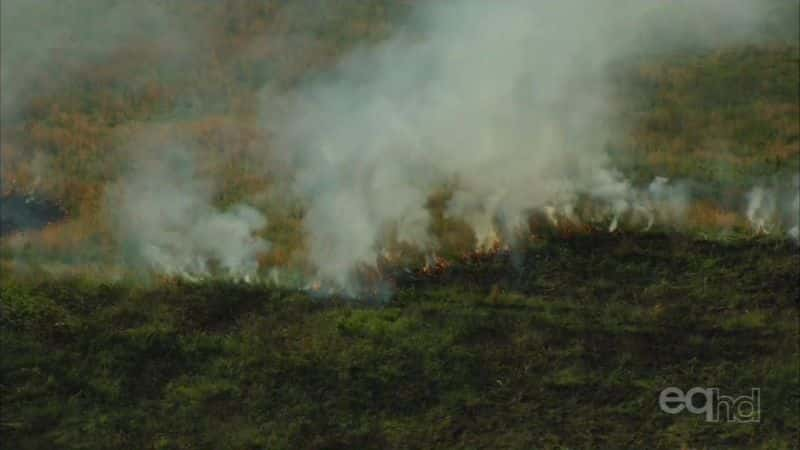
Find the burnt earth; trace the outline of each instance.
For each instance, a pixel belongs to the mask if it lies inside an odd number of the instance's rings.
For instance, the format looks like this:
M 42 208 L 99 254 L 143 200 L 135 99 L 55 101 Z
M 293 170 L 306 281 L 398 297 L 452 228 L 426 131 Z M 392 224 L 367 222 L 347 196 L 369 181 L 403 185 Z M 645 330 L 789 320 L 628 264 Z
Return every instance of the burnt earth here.
M 57 203 L 38 197 L 13 194 L 0 197 L 0 236 L 4 236 L 10 234 L 20 231 L 33 230 L 40 229 L 51 223 L 62 219 L 67 215 Z

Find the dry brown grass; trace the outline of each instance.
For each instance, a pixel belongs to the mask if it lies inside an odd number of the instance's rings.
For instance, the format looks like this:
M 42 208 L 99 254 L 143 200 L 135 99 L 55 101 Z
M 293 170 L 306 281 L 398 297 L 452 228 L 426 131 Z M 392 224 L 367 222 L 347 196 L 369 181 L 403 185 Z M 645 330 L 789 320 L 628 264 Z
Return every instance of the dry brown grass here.
M 183 140 L 190 141 L 199 162 L 199 172 L 216 180 L 220 195 L 215 199 L 222 207 L 270 190 L 273 174 L 281 169 L 265 165 L 263 155 L 272 149 L 260 122 L 258 90 L 266 81 L 260 71 L 268 65 L 270 81 L 283 88 L 334 63 L 356 42 L 379 39 L 393 27 L 384 10 L 355 14 L 317 25 L 329 31 L 311 34 L 287 46 L 299 18 L 277 14 L 277 3 L 230 0 L 218 3 L 190 3 L 180 6 L 206 26 L 209 38 L 198 44 L 208 48 L 194 62 L 201 72 L 164 78 L 139 68 L 177 56 L 174 49 L 151 50 L 144 42 L 132 43 L 100 64 L 71 69 L 69 74 L 45 74 L 58 89 L 44 90 L 26 105 L 26 118 L 2 130 L 2 193 L 33 190 L 64 205 L 75 225 L 50 227 L 37 235 L 46 247 L 65 251 L 93 234 L 105 234 L 106 190 L 126 160 L 139 158 L 148 149 L 136 147 L 143 134 L 153 148 Z M 754 50 L 729 49 L 696 58 L 640 62 L 621 84 L 621 112 L 630 128 L 620 147 L 627 158 L 659 175 L 713 181 L 720 171 L 738 170 L 744 178 L 770 164 L 780 168 L 800 160 L 800 108 L 797 101 L 796 47 L 773 45 Z M 265 266 L 284 264 L 304 245 L 300 223 L 283 210 L 269 210 L 270 239 L 275 242 L 274 255 L 263 259 Z M 435 231 L 445 252 L 457 253 L 475 242 L 465 225 L 435 217 Z M 704 226 L 735 226 L 742 221 L 736 214 L 702 202 L 691 207 L 691 222 Z M 168 114 L 185 97 L 222 101 L 223 106 L 160 118 L 159 114 Z M 554 230 L 548 225 L 534 229 L 534 233 L 554 233 L 567 237 L 591 232 L 591 226 L 565 224 Z M 717 88 L 730 89 L 730 102 L 718 97 Z
M 746 226 L 746 219 L 740 214 L 734 211 L 724 210 L 718 205 L 708 201 L 697 201 L 690 206 L 687 214 L 689 224 L 704 229 L 731 229 L 742 228 Z

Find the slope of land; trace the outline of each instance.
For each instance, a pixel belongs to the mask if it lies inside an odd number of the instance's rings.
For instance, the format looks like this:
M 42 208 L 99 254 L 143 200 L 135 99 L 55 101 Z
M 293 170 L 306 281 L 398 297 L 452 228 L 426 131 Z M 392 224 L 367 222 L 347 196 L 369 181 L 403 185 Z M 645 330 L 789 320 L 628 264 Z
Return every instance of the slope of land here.
M 776 236 L 757 236 L 743 221 L 740 199 L 752 187 L 772 178 L 784 180 L 800 169 L 800 49 L 797 43 L 797 2 L 774 0 L 773 22 L 761 43 L 702 52 L 642 55 L 617 67 L 614 112 L 627 131 L 608 146 L 614 161 L 633 182 L 647 184 L 657 175 L 695 182 L 700 188 L 688 213 L 690 226 L 680 232 L 559 233 L 537 240 L 513 259 L 503 253 L 458 258 L 474 244 L 463 225 L 446 221 L 433 197 L 434 229 L 453 265 L 425 272 L 396 270 L 391 295 L 379 302 L 325 297 L 264 284 L 238 284 L 225 281 L 108 281 L 120 254 L 107 217 L 107 188 L 143 150 L 135 139 L 146 128 L 152 148 L 186 138 L 193 142 L 203 170 L 220 182 L 214 202 L 222 208 L 270 188 L 276 169 L 259 164 L 258 153 L 273 151 L 259 114 L 265 86 L 282 92 L 328 69 L 357 45 L 386 38 L 414 1 L 371 0 L 348 2 L 226 0 L 217 2 L 182 0 L 161 5 L 204 32 L 195 53 L 156 44 L 158 33 L 88 57 L 80 52 L 105 31 L 88 29 L 42 54 L 7 52 L 4 34 L 3 63 L 18 63 L 22 94 L 0 123 L 0 195 L 13 200 L 35 194 L 65 218 L 51 224 L 26 209 L 11 218 L 42 228 L 0 239 L 0 449 L 67 448 L 316 448 L 737 448 L 790 449 L 800 442 L 799 257 L 797 244 Z M 746 395 L 753 386 L 761 389 L 761 423 L 707 423 L 699 415 L 662 413 L 658 406 L 659 391 L 668 387 L 710 386 L 727 395 Z M 264 273 L 303 252 L 302 209 L 264 199 L 272 251 L 260 261 Z M 120 0 L 85 0 L 85 5 L 124 5 Z M 69 268 L 77 276 L 53 276 L 53 266 Z
M 401 272 L 393 298 L 380 305 L 318 297 L 262 286 L 209 281 L 201 283 L 166 282 L 150 288 L 76 280 L 4 282 L 0 334 L 3 349 L 2 432 L 7 448 L 528 448 L 793 448 L 798 432 L 798 284 L 800 257 L 792 244 L 770 240 L 714 242 L 664 234 L 588 236 L 533 245 L 521 261 L 512 262 L 503 253 L 457 264 L 436 274 Z M 732 395 L 746 395 L 753 386 L 761 388 L 761 423 L 708 423 L 698 414 L 667 415 L 658 409 L 658 392 L 667 387 L 712 386 Z

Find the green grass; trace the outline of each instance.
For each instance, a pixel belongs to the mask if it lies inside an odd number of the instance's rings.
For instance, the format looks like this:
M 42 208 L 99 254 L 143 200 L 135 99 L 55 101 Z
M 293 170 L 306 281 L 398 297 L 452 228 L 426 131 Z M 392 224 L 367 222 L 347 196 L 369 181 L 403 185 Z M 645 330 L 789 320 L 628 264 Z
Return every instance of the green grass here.
M 393 297 L 381 304 L 333 298 L 321 299 L 264 285 L 247 285 L 220 281 L 166 283 L 149 287 L 73 279 L 39 281 L 5 278 L 1 292 L 2 416 L 0 423 L 4 448 L 521 448 L 792 448 L 798 437 L 798 285 L 800 257 L 792 243 L 770 240 L 711 242 L 678 235 L 587 235 L 570 240 L 556 240 L 531 247 L 516 266 L 503 254 L 480 262 L 458 264 L 438 276 L 406 275 L 397 278 Z M 666 387 L 716 386 L 723 394 L 744 395 L 753 387 L 761 387 L 762 422 L 755 424 L 707 423 L 693 414 L 667 415 L 658 409 L 658 393 Z
M 163 7 L 201 19 L 206 48 L 187 72 L 181 59 L 150 52 L 147 42 L 75 70 L 44 70 L 29 82 L 30 97 L 15 116 L 3 118 L 3 180 L 19 178 L 22 187 L 33 182 L 32 155 L 42 156 L 63 175 L 43 180 L 39 190 L 70 207 L 82 221 L 61 231 L 48 247 L 31 246 L 11 254 L 2 241 L 3 259 L 29 263 L 28 273 L 5 274 L 0 284 L 0 448 L 316 449 L 639 448 L 794 448 L 800 440 L 800 359 L 798 317 L 800 258 L 797 247 L 785 240 L 753 239 L 734 226 L 728 236 L 703 241 L 702 234 L 718 235 L 720 230 L 690 229 L 690 235 L 653 233 L 580 235 L 532 245 L 518 261 L 501 256 L 458 264 L 435 277 L 398 272 L 392 296 L 384 301 L 320 298 L 268 285 L 246 285 L 217 280 L 140 285 L 137 281 L 48 277 L 47 264 L 94 264 L 101 275 L 109 273 L 106 242 L 91 233 L 106 183 L 114 179 L 126 160 L 125 145 L 145 125 L 160 125 L 167 137 L 192 135 L 208 156 L 223 148 L 237 159 L 219 173 L 223 186 L 220 205 L 234 203 L 271 180 L 254 178 L 247 148 L 269 149 L 269 141 L 258 134 L 258 93 L 266 84 L 283 91 L 323 73 L 353 47 L 386 38 L 408 13 L 412 2 L 227 1 L 223 2 L 170 1 Z M 615 164 L 636 184 L 646 185 L 657 175 L 697 182 L 697 200 L 724 200 L 730 192 L 739 197 L 769 176 L 796 173 L 800 165 L 800 101 L 796 1 L 775 2 L 774 20 L 757 46 L 657 55 L 621 62 L 613 86 L 614 108 L 626 130 L 608 145 Z M 709 386 L 734 397 L 761 388 L 760 424 L 707 423 L 691 414 L 668 415 L 658 410 L 658 392 L 667 387 Z M 301 243 L 300 210 L 269 203 L 270 227 L 266 232 L 276 248 L 273 264 L 284 264 Z M 299 52 L 293 45 L 275 52 L 247 51 L 261 35 L 310 35 L 314 44 Z M 442 255 L 459 255 L 465 229 L 442 218 L 440 198 L 432 231 L 443 238 Z M 283 4 L 294 9 L 277 14 Z

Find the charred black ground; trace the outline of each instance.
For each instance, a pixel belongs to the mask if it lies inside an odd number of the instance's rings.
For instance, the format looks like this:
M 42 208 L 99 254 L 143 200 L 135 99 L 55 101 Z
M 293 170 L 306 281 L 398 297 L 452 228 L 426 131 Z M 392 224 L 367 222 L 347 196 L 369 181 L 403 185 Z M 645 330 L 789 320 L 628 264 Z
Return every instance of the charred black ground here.
M 27 195 L 12 194 L 0 197 L 0 237 L 20 231 L 40 229 L 51 223 L 64 219 L 67 215 L 59 205 L 43 198 Z

